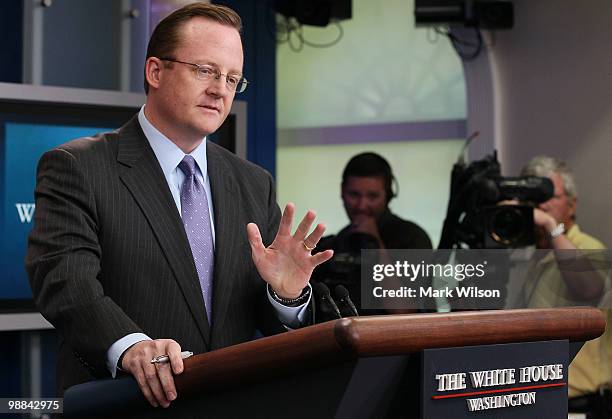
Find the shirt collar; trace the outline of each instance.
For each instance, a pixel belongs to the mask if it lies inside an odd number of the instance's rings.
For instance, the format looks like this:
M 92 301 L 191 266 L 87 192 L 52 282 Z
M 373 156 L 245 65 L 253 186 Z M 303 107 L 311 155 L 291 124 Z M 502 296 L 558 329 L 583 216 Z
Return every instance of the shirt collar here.
M 158 160 L 165 176 L 167 177 L 177 169 L 178 164 L 182 161 L 186 154 L 173 142 L 158 130 L 146 117 L 144 112 L 145 104 L 140 109 L 138 116 L 138 120 L 144 133 Z M 194 158 L 206 182 L 207 176 L 206 137 L 204 137 L 200 145 L 189 154 Z
M 576 223 L 575 223 L 567 230 L 566 235 L 566 237 L 573 243 L 575 243 L 577 238 L 581 233 L 580 229 Z

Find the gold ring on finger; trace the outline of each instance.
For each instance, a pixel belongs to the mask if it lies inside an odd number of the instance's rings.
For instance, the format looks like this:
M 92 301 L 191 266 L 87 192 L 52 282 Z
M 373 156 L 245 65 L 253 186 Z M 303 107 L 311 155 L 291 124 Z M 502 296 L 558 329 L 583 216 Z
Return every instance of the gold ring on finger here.
M 311 247 L 307 245 L 305 241 L 302 241 L 302 243 L 305 249 L 310 252 L 311 251 L 315 249 L 316 245 Z

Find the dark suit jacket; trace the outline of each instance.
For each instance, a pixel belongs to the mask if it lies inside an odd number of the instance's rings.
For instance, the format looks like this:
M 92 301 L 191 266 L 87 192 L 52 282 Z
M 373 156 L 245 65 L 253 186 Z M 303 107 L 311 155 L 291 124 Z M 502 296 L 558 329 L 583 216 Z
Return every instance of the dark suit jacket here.
M 61 338 L 58 363 L 58 384 L 61 391 L 72 385 L 110 374 L 105 364 L 107 348 L 121 337 L 134 332 L 144 332 L 152 338 L 173 338 L 185 349 L 198 353 L 250 340 L 258 328 L 268 334 L 283 330 L 265 294 L 265 284 L 255 269 L 246 233 L 246 224 L 253 221 L 259 226 L 265 244 L 270 244 L 277 231 L 281 213 L 276 203 L 272 178 L 267 172 L 212 143 L 207 144 L 208 173 L 211 185 L 216 233 L 212 325 L 208 322 L 197 274 L 188 241 L 178 211 L 158 162 L 135 117 L 119 130 L 89 138 L 77 139 L 46 153 L 40 160 L 37 174 L 35 222 L 30 236 L 26 266 L 37 307 L 58 330 Z

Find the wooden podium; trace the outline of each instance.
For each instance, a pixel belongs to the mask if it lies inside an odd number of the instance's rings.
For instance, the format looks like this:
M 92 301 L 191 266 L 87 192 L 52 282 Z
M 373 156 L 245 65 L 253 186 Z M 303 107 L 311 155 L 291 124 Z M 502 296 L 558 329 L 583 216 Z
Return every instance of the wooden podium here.
M 433 348 L 458 348 L 472 346 L 563 340 L 570 341 L 570 360 L 583 342 L 600 336 L 605 328 L 604 316 L 596 308 L 533 309 L 355 317 L 336 320 L 194 356 L 185 361 L 185 372 L 175 378 L 179 399 L 167 409 L 149 407 L 132 378 L 90 382 L 72 387 L 65 393 L 64 410 L 66 417 L 91 417 L 97 414 L 108 417 L 114 414 L 145 417 L 268 418 L 351 418 L 420 417 L 419 397 L 421 382 L 419 360 L 421 351 Z

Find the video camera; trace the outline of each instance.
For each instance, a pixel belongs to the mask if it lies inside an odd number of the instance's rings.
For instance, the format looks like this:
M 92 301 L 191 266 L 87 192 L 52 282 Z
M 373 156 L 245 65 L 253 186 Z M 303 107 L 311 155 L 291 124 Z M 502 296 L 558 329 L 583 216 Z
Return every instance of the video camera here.
M 554 188 L 549 178 L 531 176 L 521 177 L 502 177 L 496 151 L 492 156 L 488 156 L 481 160 L 475 161 L 467 165 L 461 161 L 454 165 L 451 177 L 451 187 L 447 213 L 438 249 L 450 249 L 464 245 L 474 249 L 510 248 L 527 246 L 535 243 L 533 209 L 538 203 L 545 202 L 553 196 Z M 517 201 L 506 204 L 503 201 Z
M 313 273 L 313 282 L 322 282 L 330 289 L 335 289 L 339 285 L 346 287 L 352 299 L 357 307 L 361 307 L 361 249 L 375 249 L 379 248 L 378 243 L 374 237 L 365 233 L 359 232 L 349 232 L 345 231 L 337 235 L 324 238 L 318 243 L 317 250 L 322 251 L 328 249 L 334 249 L 334 255 L 332 259 L 326 263 L 318 266 Z

